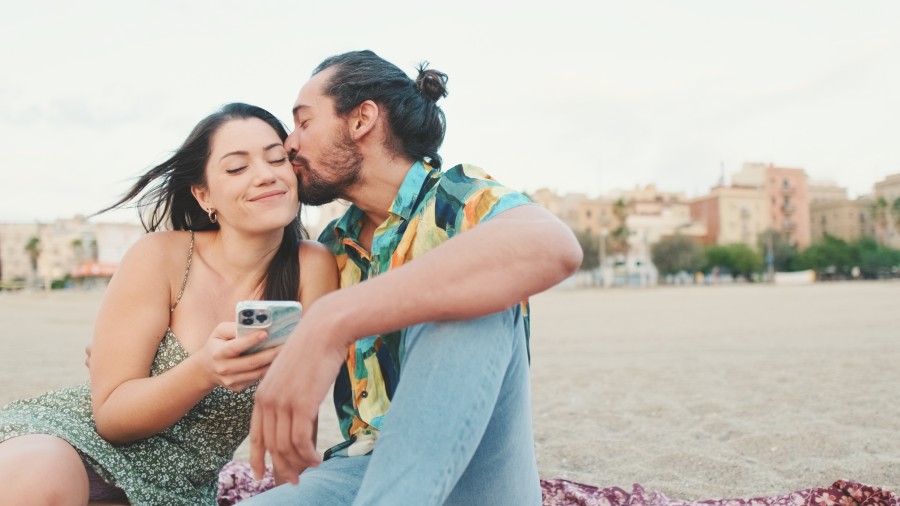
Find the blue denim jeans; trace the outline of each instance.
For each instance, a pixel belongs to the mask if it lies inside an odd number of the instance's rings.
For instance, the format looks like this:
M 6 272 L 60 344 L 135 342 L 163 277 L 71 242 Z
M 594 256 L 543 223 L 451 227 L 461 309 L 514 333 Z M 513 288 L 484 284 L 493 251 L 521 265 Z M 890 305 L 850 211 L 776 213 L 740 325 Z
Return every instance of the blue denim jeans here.
M 369 456 L 335 457 L 303 472 L 298 485 L 283 485 L 246 501 L 241 505 L 476 505 L 507 505 L 524 506 L 541 504 L 541 491 L 535 458 L 530 403 L 529 368 L 521 310 L 517 307 L 474 320 L 422 324 L 409 329 L 405 342 L 400 381 L 373 452 Z

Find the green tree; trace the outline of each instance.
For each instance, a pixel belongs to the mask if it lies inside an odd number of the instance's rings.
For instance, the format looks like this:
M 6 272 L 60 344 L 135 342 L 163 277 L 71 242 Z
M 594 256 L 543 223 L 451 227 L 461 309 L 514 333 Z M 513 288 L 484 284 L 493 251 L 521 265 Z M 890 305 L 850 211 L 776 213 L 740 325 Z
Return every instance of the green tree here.
M 849 276 L 853 267 L 859 264 L 859 250 L 853 247 L 844 240 L 826 234 L 822 240 L 811 245 L 800 254 L 797 261 L 798 267 L 802 269 L 813 269 L 820 275 L 830 276 L 834 275 Z
M 683 271 L 690 273 L 703 269 L 706 260 L 703 249 L 690 238 L 682 235 L 678 234 L 674 236 L 664 238 L 651 247 L 651 258 L 658 271 L 662 274 L 676 274 Z
M 894 270 L 900 268 L 900 250 L 893 249 L 879 244 L 872 238 L 867 237 L 854 242 L 851 246 L 855 251 L 855 255 L 858 260 L 858 266 L 863 277 L 868 278 L 879 278 L 890 277 Z
M 772 248 L 774 268 L 776 271 L 785 272 L 799 270 L 796 265 L 797 259 L 799 255 L 797 248 L 788 238 L 785 234 L 773 229 L 769 229 L 759 235 L 758 240 L 758 245 L 759 251 L 768 254 L 770 243 Z
M 896 232 L 900 233 L 900 197 L 897 197 L 891 205 L 891 210 L 893 221 L 894 227 Z
M 40 239 L 38 237 L 34 236 L 30 238 L 25 247 L 25 250 L 28 254 L 31 266 L 32 271 L 36 274 L 37 268 L 38 260 L 42 252 L 41 247 Z
M 707 270 L 718 268 L 731 273 L 732 277 L 736 278 L 740 275 L 749 281 L 753 281 L 753 274 L 763 271 L 764 261 L 761 254 L 745 244 L 741 243 L 727 245 L 717 245 L 709 246 L 706 251 L 707 264 L 706 264 Z
M 616 217 L 617 227 L 611 231 L 609 238 L 609 249 L 613 252 L 627 254 L 629 249 L 628 238 L 631 232 L 627 226 L 627 219 L 629 212 L 627 204 L 620 198 L 613 204 L 612 213 Z
M 886 199 L 881 196 L 872 203 L 872 210 L 876 227 L 876 233 L 882 243 L 885 241 L 887 234 L 887 225 L 889 221 L 889 215 L 891 214 L 890 207 Z

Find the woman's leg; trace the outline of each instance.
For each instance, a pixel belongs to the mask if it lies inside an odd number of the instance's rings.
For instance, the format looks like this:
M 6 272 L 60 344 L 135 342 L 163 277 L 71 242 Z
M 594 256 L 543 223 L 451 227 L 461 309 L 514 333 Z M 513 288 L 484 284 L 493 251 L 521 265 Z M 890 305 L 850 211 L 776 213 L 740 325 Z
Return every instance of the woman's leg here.
M 13 438 L 0 443 L 0 475 L 4 484 L 3 503 L 12 506 L 50 505 L 70 506 L 83 506 L 87 504 L 89 495 L 88 478 L 82 461 L 76 450 L 66 441 L 58 437 L 47 435 L 27 435 Z
M 365 476 L 354 504 L 376 505 L 513 504 L 520 506 L 540 505 L 541 495 L 535 459 L 531 418 L 528 361 L 521 311 L 512 309 L 474 320 L 423 324 L 410 328 L 407 333 L 399 383 Z

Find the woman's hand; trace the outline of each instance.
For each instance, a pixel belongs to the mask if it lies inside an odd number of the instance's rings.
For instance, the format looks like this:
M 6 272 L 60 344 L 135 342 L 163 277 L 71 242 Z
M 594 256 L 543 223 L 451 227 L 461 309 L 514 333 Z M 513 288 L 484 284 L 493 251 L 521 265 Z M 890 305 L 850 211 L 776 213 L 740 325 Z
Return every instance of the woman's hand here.
M 213 331 L 202 348 L 195 353 L 196 357 L 204 372 L 211 388 L 221 386 L 233 391 L 241 391 L 263 377 L 282 346 L 277 346 L 244 356 L 240 353 L 267 339 L 267 333 L 261 330 L 240 338 L 236 337 L 236 325 L 234 321 L 220 323 Z

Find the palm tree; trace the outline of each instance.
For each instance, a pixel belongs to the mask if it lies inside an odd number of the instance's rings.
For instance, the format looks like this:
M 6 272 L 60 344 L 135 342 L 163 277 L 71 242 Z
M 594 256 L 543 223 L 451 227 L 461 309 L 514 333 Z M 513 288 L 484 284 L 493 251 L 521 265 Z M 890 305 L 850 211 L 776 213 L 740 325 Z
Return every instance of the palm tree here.
M 627 226 L 627 219 L 629 212 L 627 204 L 620 197 L 613 205 L 613 215 L 615 216 L 618 226 L 611 232 L 610 237 L 611 249 L 615 252 L 627 255 L 629 248 L 628 239 L 630 232 Z
M 888 216 L 891 214 L 887 200 L 883 197 L 879 197 L 871 204 L 876 226 L 876 235 L 881 243 L 884 244 L 887 234 Z
M 41 248 L 40 239 L 36 236 L 32 236 L 29 240 L 24 249 L 28 254 L 31 265 L 32 271 L 36 276 L 38 260 L 41 254 Z
M 900 233 L 900 197 L 897 197 L 893 202 L 891 206 L 891 213 L 892 215 L 894 228 L 896 232 Z

